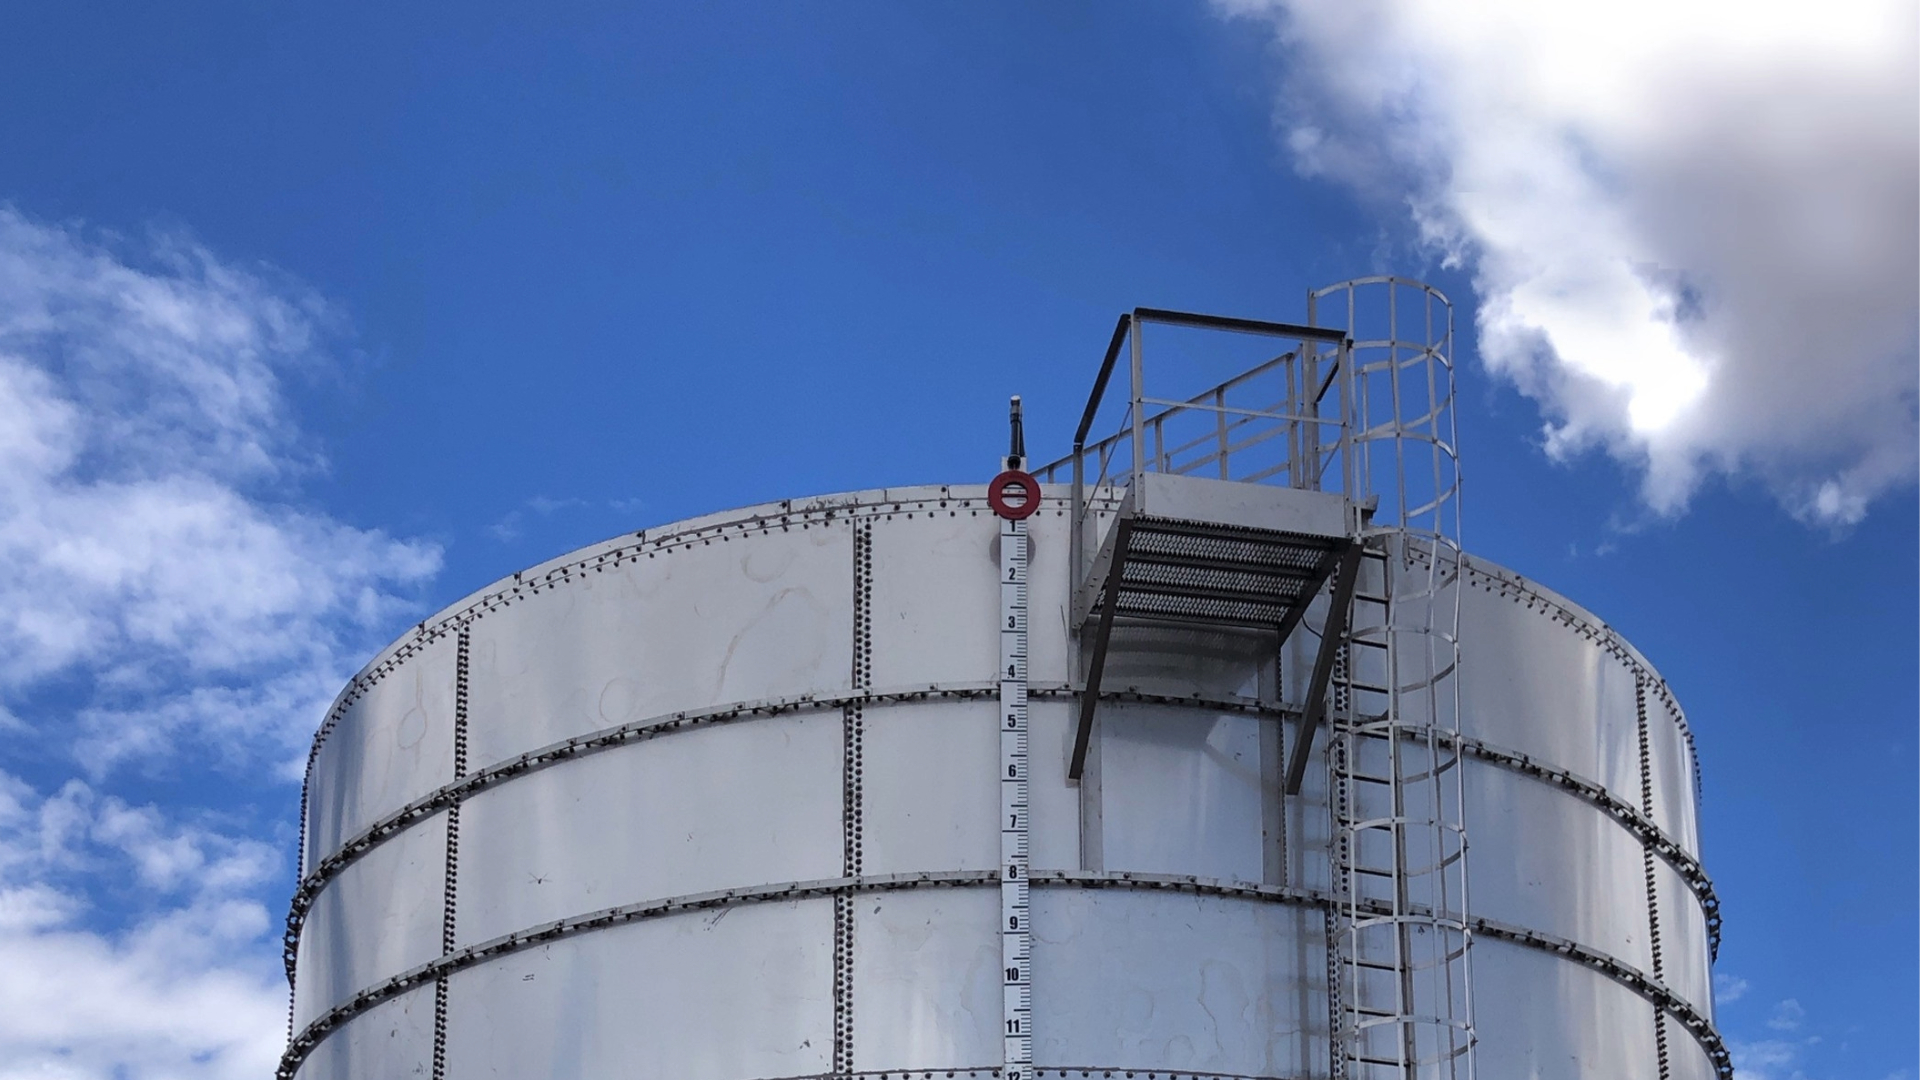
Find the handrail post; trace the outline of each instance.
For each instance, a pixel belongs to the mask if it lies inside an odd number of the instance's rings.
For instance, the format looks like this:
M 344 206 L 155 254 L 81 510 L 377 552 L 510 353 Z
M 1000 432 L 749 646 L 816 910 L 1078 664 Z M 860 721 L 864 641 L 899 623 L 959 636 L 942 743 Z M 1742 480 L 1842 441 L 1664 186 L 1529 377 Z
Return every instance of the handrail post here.
M 1084 457 L 1086 441 L 1101 403 L 1122 343 L 1135 328 L 1133 316 L 1129 313 L 1119 317 L 1088 402 L 1076 431 L 1073 444 L 1073 504 L 1070 516 L 1070 543 L 1069 564 L 1073 588 L 1079 588 L 1084 571 L 1085 518 L 1090 497 L 1085 487 L 1084 470 Z M 1076 625 L 1072 631 L 1077 637 L 1079 629 Z
M 1358 419 L 1355 414 L 1357 388 L 1354 369 L 1353 342 L 1351 337 L 1342 339 L 1337 348 L 1337 360 L 1342 380 L 1342 398 L 1340 405 L 1339 440 L 1343 493 L 1356 505 L 1367 496 L 1358 486 L 1366 482 L 1354 457 L 1355 449 L 1354 428 Z
M 1131 413 L 1132 424 L 1133 466 L 1129 481 L 1134 486 L 1145 472 L 1144 405 L 1142 342 L 1142 321 L 1136 308 L 1130 339 Z
M 1219 478 L 1224 481 L 1231 479 L 1228 466 L 1229 440 L 1225 409 L 1226 401 L 1225 391 L 1224 388 L 1215 391 L 1216 427 L 1219 459 L 1218 464 Z
M 1084 440 L 1076 439 L 1072 453 L 1072 486 L 1070 516 L 1070 550 L 1069 555 L 1070 589 L 1078 591 L 1084 568 L 1083 534 L 1086 499 L 1084 478 L 1085 462 Z M 1075 627 L 1074 632 L 1077 638 L 1079 627 Z
M 1304 425 L 1300 433 L 1300 474 L 1294 486 L 1310 490 L 1324 490 L 1320 457 L 1320 398 L 1314 395 L 1314 389 L 1319 383 L 1320 354 L 1318 341 L 1305 343 L 1300 388 L 1302 414 L 1312 417 L 1312 421 Z M 1319 323 L 1317 315 L 1318 294 L 1310 289 L 1307 296 L 1308 324 L 1318 327 Z

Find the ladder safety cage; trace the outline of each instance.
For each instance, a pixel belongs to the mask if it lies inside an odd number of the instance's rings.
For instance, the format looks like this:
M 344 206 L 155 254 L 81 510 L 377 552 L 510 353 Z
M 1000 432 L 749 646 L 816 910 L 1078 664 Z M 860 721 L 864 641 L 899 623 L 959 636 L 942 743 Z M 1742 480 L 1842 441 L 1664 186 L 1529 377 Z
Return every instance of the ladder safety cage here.
M 1309 321 L 1343 330 L 1353 341 L 1348 376 L 1349 467 L 1355 493 L 1377 507 L 1362 531 L 1346 621 L 1333 670 L 1327 759 L 1334 910 L 1328 926 L 1333 1076 L 1350 1080 L 1472 1080 L 1474 1033 L 1463 759 L 1460 754 L 1459 595 L 1464 561 L 1460 538 L 1460 473 L 1455 439 L 1451 307 L 1444 294 L 1422 283 L 1390 276 L 1347 281 L 1309 294 Z

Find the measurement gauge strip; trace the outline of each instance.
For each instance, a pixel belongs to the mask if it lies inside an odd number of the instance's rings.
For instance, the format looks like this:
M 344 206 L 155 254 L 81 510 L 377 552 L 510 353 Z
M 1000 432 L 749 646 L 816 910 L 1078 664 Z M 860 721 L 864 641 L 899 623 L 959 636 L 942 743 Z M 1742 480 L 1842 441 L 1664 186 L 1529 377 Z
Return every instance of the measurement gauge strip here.
M 1028 538 L 1025 520 L 1000 519 L 1000 773 L 1001 839 L 1000 908 L 1003 963 L 1003 1080 L 1031 1080 L 1033 1073 L 1031 946 L 1029 894 Z

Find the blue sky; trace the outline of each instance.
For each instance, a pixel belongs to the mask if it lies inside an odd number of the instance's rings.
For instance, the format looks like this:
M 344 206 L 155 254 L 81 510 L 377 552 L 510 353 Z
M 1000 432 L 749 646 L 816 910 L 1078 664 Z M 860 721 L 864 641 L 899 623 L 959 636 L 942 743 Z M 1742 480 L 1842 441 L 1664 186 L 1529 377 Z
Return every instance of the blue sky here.
M 1307 2 L 935 7 L 863 4 L 555 5 L 543 10 L 20 3 L 0 37 L 0 430 L 0 751 L 0 1077 L 257 1075 L 285 1038 L 276 927 L 290 889 L 297 760 L 327 698 L 373 649 L 424 614 L 493 579 L 582 543 L 724 507 L 815 492 L 985 478 L 1003 439 L 1006 395 L 1023 394 L 1034 454 L 1063 451 L 1115 314 L 1136 304 L 1298 320 L 1307 287 L 1376 271 L 1425 277 L 1457 300 L 1467 547 L 1564 592 L 1619 628 L 1662 669 L 1688 710 L 1702 753 L 1704 858 L 1725 904 L 1721 1023 L 1751 1077 L 1914 1077 L 1916 1061 L 1916 568 L 1912 60 L 1875 51 L 1896 6 L 1861 1 L 1809 28 L 1784 15 L 1689 67 L 1692 108 L 1652 111 L 1628 89 L 1679 77 L 1657 49 L 1584 65 L 1546 62 L 1599 29 L 1477 5 L 1546 60 L 1491 69 L 1472 27 L 1438 31 L 1418 2 L 1375 4 L 1365 37 Z M 1696 43 L 1713 5 L 1631 5 L 1621 20 L 1671 44 Z

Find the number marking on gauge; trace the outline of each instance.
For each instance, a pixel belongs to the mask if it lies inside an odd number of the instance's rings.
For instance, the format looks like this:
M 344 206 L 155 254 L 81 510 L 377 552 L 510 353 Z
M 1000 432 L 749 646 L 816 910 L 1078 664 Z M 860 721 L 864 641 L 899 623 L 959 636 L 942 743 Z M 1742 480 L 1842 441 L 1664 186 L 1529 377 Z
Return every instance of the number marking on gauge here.
M 1033 1073 L 1032 998 L 1029 872 L 1028 585 L 1028 525 L 1023 518 L 1000 520 L 1000 825 L 1001 847 L 1000 899 L 1003 964 L 1003 1080 L 1031 1080 Z

